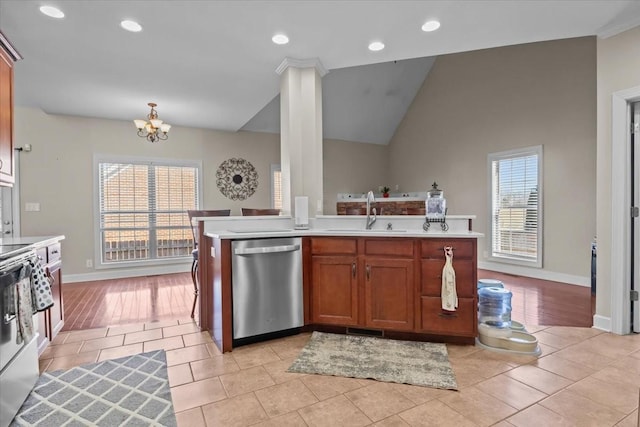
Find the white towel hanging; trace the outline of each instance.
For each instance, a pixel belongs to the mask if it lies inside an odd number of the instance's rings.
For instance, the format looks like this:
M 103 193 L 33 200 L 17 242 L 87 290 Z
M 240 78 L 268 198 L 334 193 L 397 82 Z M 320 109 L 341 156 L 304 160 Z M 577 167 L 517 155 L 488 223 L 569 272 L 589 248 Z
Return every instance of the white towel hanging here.
M 455 271 L 452 264 L 453 254 L 453 248 L 448 246 L 444 247 L 445 263 L 442 273 L 442 287 L 441 291 L 442 309 L 449 311 L 455 311 L 458 306 L 458 299 L 456 289 L 456 282 Z

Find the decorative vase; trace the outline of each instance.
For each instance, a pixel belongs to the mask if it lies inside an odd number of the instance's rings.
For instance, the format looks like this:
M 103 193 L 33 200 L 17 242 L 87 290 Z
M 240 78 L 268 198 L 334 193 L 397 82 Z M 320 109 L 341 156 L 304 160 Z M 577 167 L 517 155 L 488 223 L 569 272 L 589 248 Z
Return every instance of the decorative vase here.
M 390 197 L 389 196 L 389 193 L 383 193 L 383 197 L 386 198 Z

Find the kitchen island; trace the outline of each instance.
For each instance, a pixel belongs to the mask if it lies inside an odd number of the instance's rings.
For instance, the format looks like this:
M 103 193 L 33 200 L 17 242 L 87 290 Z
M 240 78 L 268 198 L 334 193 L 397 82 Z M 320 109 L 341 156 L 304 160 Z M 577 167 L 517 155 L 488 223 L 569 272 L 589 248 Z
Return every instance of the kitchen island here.
M 483 235 L 469 230 L 473 216 L 447 216 L 448 231 L 442 231 L 439 224 L 431 224 L 427 231 L 423 230 L 424 216 L 380 216 L 370 231 L 365 229 L 366 216 L 320 216 L 310 220 L 309 230 L 295 230 L 290 217 L 237 217 L 198 219 L 200 248 L 208 248 L 200 265 L 199 280 L 201 284 L 200 315 L 201 328 L 210 332 L 220 350 L 226 352 L 233 349 L 232 241 L 300 236 L 302 256 L 302 294 L 304 321 L 302 329 L 361 333 L 396 338 L 473 343 L 477 334 L 477 238 Z M 454 312 L 441 309 L 442 268 L 445 262 L 444 249 L 447 245 L 453 247 L 458 307 Z

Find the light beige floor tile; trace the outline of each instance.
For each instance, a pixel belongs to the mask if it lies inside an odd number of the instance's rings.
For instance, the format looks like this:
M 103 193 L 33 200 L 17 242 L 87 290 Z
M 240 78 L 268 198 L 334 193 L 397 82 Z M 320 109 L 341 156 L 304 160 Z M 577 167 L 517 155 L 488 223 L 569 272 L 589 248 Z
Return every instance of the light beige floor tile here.
M 203 344 L 194 346 L 181 348 L 167 351 L 166 353 L 167 361 L 167 365 L 170 366 L 194 361 L 199 360 L 207 359 L 211 357 L 205 345 Z
M 187 324 L 182 324 L 174 326 L 164 327 L 162 329 L 162 333 L 165 338 L 179 335 L 190 334 L 200 332 L 199 326 L 194 323 L 185 323 Z
M 609 333 L 603 333 L 599 335 L 584 341 L 575 346 L 593 353 L 605 356 L 608 358 L 616 359 L 630 355 L 636 351 L 640 350 L 640 339 L 635 339 L 633 335 L 617 335 Z
M 239 371 L 240 369 L 234 359 L 229 355 L 221 355 L 191 362 L 190 361 L 191 370 L 196 381 L 207 378 L 218 376 L 225 374 Z
M 118 325 L 109 327 L 108 330 L 107 336 L 123 335 L 129 333 L 143 331 L 144 329 L 144 323 L 137 323 L 139 324 Z
M 569 390 L 563 390 L 538 403 L 581 427 L 586 427 L 590 426 L 597 427 L 613 425 L 624 418 L 626 414 L 620 412 L 602 405 Z
M 242 427 L 247 426 L 263 421 L 268 420 L 269 418 L 253 393 L 248 393 L 201 407 L 208 426 Z
M 172 387 L 188 383 L 194 381 L 191 370 L 190 365 L 187 363 L 179 365 L 171 366 L 170 365 L 167 369 L 169 381 L 170 386 Z
M 591 377 L 609 383 L 614 384 L 627 385 L 634 388 L 640 387 L 640 373 L 636 372 L 632 369 L 628 369 L 626 366 L 621 368 L 611 365 L 593 374 Z
M 268 416 L 272 418 L 289 412 L 294 411 L 319 401 L 310 390 L 298 379 L 293 380 L 282 384 L 275 385 L 256 391 L 255 394 L 265 410 Z
M 635 373 L 640 375 L 640 358 L 633 357 L 632 355 L 617 360 L 610 365 L 613 367 L 615 367 L 625 371 Z
M 579 337 L 577 337 L 565 334 L 563 335 L 558 335 L 550 333 L 549 330 L 553 328 L 550 328 L 543 331 L 538 332 L 533 335 L 537 338 L 539 343 L 545 344 L 559 349 L 562 349 L 567 347 L 578 343 L 582 341 Z
M 98 329 L 90 329 L 86 330 L 70 331 L 67 337 L 64 342 L 69 343 L 91 340 L 105 337 L 107 333 L 108 328 L 100 328 Z
M 207 427 L 202 413 L 201 407 L 197 407 L 192 409 L 176 413 L 176 418 L 178 427 Z
M 51 342 L 50 344 L 55 345 L 59 345 L 65 343 L 65 341 L 70 334 L 70 332 L 59 332 L 56 336 Z
M 493 424 L 512 415 L 518 411 L 515 408 L 484 392 L 475 386 L 464 389 L 454 394 L 438 399 L 468 419 L 480 426 L 488 426 Z
M 307 427 L 307 425 L 297 412 L 290 412 L 290 413 L 277 417 L 271 419 L 267 421 L 256 424 L 255 423 L 255 427 Z
M 473 422 L 439 400 L 434 400 L 425 403 L 403 412 L 399 414 L 400 418 L 412 426 L 437 427 L 448 427 L 452 426 L 459 427 L 478 427 Z
M 578 394 L 607 407 L 614 409 L 626 415 L 638 407 L 638 396 L 637 394 L 640 383 L 631 384 L 615 382 L 602 381 L 591 376 L 577 382 L 568 388 L 569 391 Z
M 503 420 L 493 425 L 492 427 L 513 427 L 513 424 L 512 424 L 507 421 Z
M 547 408 L 538 404 L 536 404 L 518 413 L 507 419 L 508 422 L 518 427 L 539 427 L 543 426 L 566 427 L 579 427 L 579 426 Z
M 573 381 L 577 381 L 590 375 L 597 371 L 593 368 L 589 367 L 580 363 L 576 362 L 560 357 L 556 354 L 543 357 L 532 364 L 548 371 L 566 378 Z
M 407 427 L 410 425 L 397 415 L 393 415 L 374 424 L 373 425 L 373 426 L 378 427 Z
M 162 329 L 150 329 L 152 330 L 132 332 L 125 334 L 124 344 L 132 344 L 141 342 L 157 340 L 163 338 Z
M 287 372 L 287 370 L 291 365 L 295 359 L 289 359 L 287 360 L 282 360 L 266 363 L 262 365 L 272 377 L 276 384 L 286 382 L 296 378 L 303 378 L 306 374 L 295 373 Z
M 448 390 L 404 384 L 394 384 L 393 386 L 395 390 L 399 392 L 404 396 L 411 400 L 415 404 L 417 405 L 457 392 L 452 390 Z
M 489 394 L 507 404 L 519 410 L 523 409 L 541 400 L 548 395 L 534 388 L 524 384 L 504 374 L 502 374 L 479 383 L 475 386 L 480 390 Z
M 88 340 L 84 342 L 79 352 L 89 352 L 109 348 L 121 346 L 123 345 L 124 335 L 117 335 L 119 336 L 114 336 L 94 339 Z M 106 335 L 106 329 L 105 332 Z
M 540 325 L 526 324 L 525 327 L 526 331 L 531 334 L 544 330 L 549 328 L 549 326 Z
M 267 363 L 281 360 L 277 354 L 268 346 L 261 346 L 259 347 L 233 349 L 232 355 L 242 370 L 243 369 L 258 366 Z
M 43 358 L 39 359 L 39 371 L 41 375 L 44 372 L 54 359 L 41 359 Z
M 351 378 L 329 376 L 323 375 L 307 375 L 300 379 L 312 392 L 320 401 L 354 390 L 364 387 L 364 386 L 359 380 Z
M 171 393 L 175 412 L 179 412 L 216 402 L 228 398 L 218 378 L 211 378 L 200 381 L 193 382 L 175 387 L 171 387 Z
M 369 425 L 372 421 L 365 415 L 343 395 L 341 395 L 301 408 L 298 412 L 307 424 L 311 427 L 323 427 L 321 426 L 332 427 L 338 425 L 342 427 L 356 427 Z
M 181 335 L 176 337 L 173 337 L 144 342 L 144 351 L 147 352 L 156 350 L 163 349 L 167 351 L 184 347 Z
M 188 334 L 182 336 L 184 343 L 186 347 L 201 344 L 208 344 L 213 342 L 211 337 L 208 332 L 204 331 L 203 332 L 199 332 Z
M 481 381 L 510 370 L 517 366 L 517 364 L 492 357 L 492 352 L 481 350 L 464 357 L 455 358 L 450 360 L 456 379 L 457 384 L 460 389 L 473 385 Z
M 372 384 L 346 393 L 345 396 L 350 400 L 368 417 L 373 421 L 376 422 L 415 406 L 413 402 L 394 389 L 394 385 L 389 383 L 376 382 Z
M 75 342 L 73 343 L 57 345 L 49 345 L 43 352 L 39 358 L 47 359 L 57 357 L 70 355 L 78 353 L 83 343 L 81 342 Z
M 539 343 L 538 342 L 538 347 L 541 349 L 539 357 L 543 357 L 554 353 L 560 350 L 554 347 L 545 344 Z
M 222 375 L 219 377 L 228 395 L 231 397 L 258 390 L 274 385 L 275 383 L 271 377 L 262 366 L 246 369 L 236 372 Z
M 49 372 L 57 370 L 64 370 L 79 366 L 85 364 L 93 363 L 97 361 L 100 351 L 98 350 L 88 352 L 84 352 L 73 355 L 57 357 L 51 360 L 51 363 L 47 366 L 46 370 Z
M 295 358 L 308 342 L 311 335 L 310 333 L 301 333 L 301 334 L 277 340 L 269 344 L 272 350 L 282 359 Z
M 98 359 L 100 361 L 133 355 L 138 354 L 143 352 L 143 347 L 142 343 L 138 343 L 125 346 L 117 347 L 110 348 L 101 350 Z
M 467 356 L 471 354 L 482 350 L 482 348 L 476 346 L 470 345 L 464 345 L 446 344 L 449 359 L 454 358 L 463 357 Z
M 178 325 L 178 320 L 172 320 L 165 320 L 161 321 L 149 322 L 144 324 L 144 329 L 147 330 L 167 327 L 174 326 Z
M 612 363 L 615 359 L 603 355 L 595 352 L 587 346 L 583 346 L 582 343 L 560 350 L 552 355 L 557 356 L 562 358 L 588 367 L 595 371 L 596 370 L 602 369 Z
M 640 426 L 640 420 L 638 412 L 638 410 L 635 410 L 635 411 L 626 417 L 615 426 L 618 427 L 636 427 Z
M 565 336 L 578 338 L 579 341 L 582 341 L 604 333 L 603 331 L 594 328 L 580 327 L 553 326 L 546 329 L 545 331 L 552 334 L 560 336 Z
M 547 394 L 550 395 L 574 383 L 573 381 L 543 369 L 532 365 L 523 365 L 505 373 L 510 377 Z
M 210 355 L 213 356 L 218 356 L 223 354 L 220 350 L 215 343 L 209 343 L 205 344 Z M 230 352 L 229 355 L 231 355 Z

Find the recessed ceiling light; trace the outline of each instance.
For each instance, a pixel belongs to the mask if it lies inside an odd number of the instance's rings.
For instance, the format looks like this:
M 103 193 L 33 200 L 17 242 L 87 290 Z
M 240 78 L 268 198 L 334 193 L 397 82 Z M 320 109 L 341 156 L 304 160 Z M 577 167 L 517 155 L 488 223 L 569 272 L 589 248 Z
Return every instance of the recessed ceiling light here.
M 434 31 L 438 29 L 441 25 L 439 21 L 435 20 L 430 20 L 423 24 L 422 29 L 423 31 L 428 32 Z
M 39 9 L 42 13 L 50 17 L 57 18 L 62 18 L 65 16 L 63 12 L 55 7 L 51 6 L 41 6 Z
M 272 41 L 276 44 L 281 45 L 287 44 L 289 42 L 289 38 L 286 35 L 282 34 L 277 34 L 272 37 Z
M 140 24 L 134 21 L 128 20 L 124 20 L 120 23 L 121 27 L 128 31 L 133 32 L 138 32 L 142 31 L 142 28 Z
M 380 50 L 384 49 L 385 46 L 384 43 L 377 41 L 369 44 L 368 48 L 372 51 L 380 51 Z

